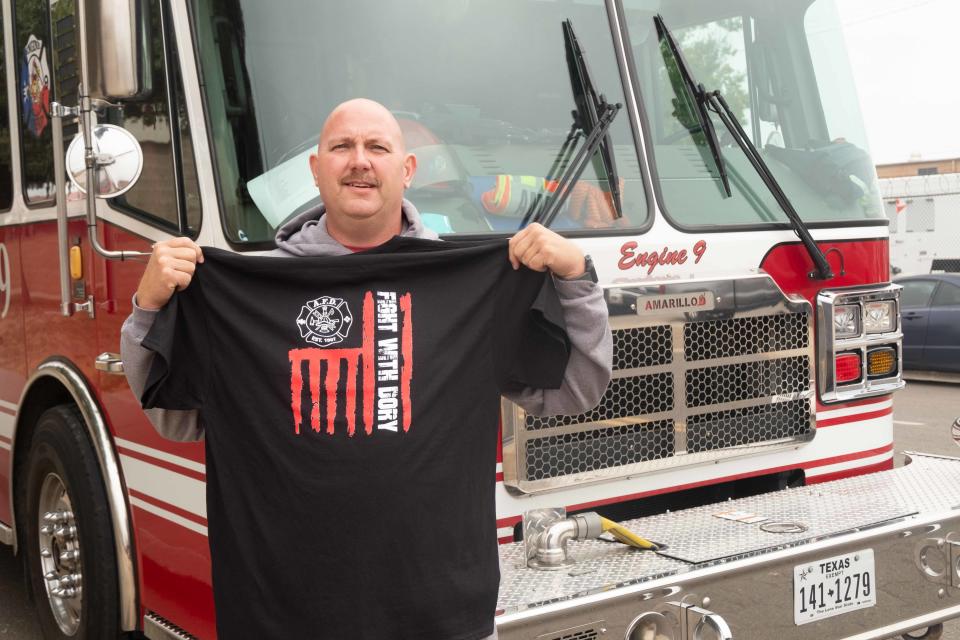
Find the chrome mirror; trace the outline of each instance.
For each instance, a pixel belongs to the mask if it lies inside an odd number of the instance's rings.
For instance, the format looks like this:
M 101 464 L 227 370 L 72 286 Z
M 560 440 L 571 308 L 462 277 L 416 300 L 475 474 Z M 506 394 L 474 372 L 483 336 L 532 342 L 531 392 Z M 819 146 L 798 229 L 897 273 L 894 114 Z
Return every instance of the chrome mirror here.
M 103 199 L 109 199 L 123 194 L 133 187 L 139 178 L 143 167 L 143 153 L 139 143 L 131 133 L 117 125 L 102 124 L 92 128 L 92 146 L 96 164 L 95 184 L 96 188 L 95 197 Z M 66 169 L 71 182 L 83 193 L 87 193 L 87 172 L 84 141 L 82 135 L 77 135 L 71 143 L 66 153 Z
M 142 0 L 84 0 L 79 3 L 79 17 L 84 38 L 88 77 L 87 82 L 90 98 L 137 99 L 151 94 L 152 88 L 152 63 L 149 2 Z

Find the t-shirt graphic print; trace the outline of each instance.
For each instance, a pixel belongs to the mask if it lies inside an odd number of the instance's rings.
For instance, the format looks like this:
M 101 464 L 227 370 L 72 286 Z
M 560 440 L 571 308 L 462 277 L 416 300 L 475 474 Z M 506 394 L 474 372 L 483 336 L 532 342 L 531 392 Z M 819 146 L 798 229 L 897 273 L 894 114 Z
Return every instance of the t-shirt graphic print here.
M 340 298 L 324 296 L 306 303 L 297 319 L 302 338 L 319 347 L 290 349 L 292 410 L 295 430 L 298 434 L 305 419 L 313 430 L 319 432 L 324 424 L 326 433 L 334 435 L 334 420 L 342 405 L 348 436 L 354 436 L 357 428 L 358 399 L 363 433 L 370 435 L 374 429 L 409 431 L 412 419 L 411 392 L 413 362 L 412 351 L 412 306 L 410 293 L 399 295 L 394 291 L 367 291 L 363 296 L 361 346 L 349 348 L 324 348 L 341 343 L 349 334 L 354 321 L 347 302 Z M 304 418 L 303 394 L 306 385 L 309 389 L 309 419 Z M 345 369 L 343 403 L 338 403 L 341 381 L 341 368 Z
M 340 257 L 250 257 L 206 247 L 192 283 L 161 310 L 142 344 L 156 353 L 142 400 L 144 408 L 197 409 L 205 431 L 208 527 L 218 638 L 435 638 L 467 640 L 491 634 L 499 577 L 496 542 L 494 489 L 500 393 L 526 388 L 556 388 L 561 384 L 570 348 L 551 276 L 508 264 L 506 242 L 442 242 L 398 237 L 370 251 Z

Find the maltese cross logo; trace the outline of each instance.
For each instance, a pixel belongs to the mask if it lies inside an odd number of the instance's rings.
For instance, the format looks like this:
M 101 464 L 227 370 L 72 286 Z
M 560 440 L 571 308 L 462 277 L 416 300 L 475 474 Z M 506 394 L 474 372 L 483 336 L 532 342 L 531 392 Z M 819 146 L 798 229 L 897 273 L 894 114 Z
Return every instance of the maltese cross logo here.
M 324 296 L 307 302 L 303 307 L 297 319 L 297 323 L 301 336 L 309 343 L 323 347 L 337 344 L 343 341 L 348 335 L 353 319 L 346 301 L 340 298 Z

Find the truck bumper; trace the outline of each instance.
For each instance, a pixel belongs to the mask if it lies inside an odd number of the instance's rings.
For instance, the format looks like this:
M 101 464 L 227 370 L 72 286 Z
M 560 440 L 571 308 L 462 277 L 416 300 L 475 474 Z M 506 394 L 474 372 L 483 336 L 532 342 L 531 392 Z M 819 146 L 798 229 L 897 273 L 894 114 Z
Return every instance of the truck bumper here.
M 910 464 L 893 470 L 625 522 L 629 529 L 666 547 L 658 554 L 643 552 L 602 540 L 571 542 L 567 551 L 577 562 L 561 571 L 539 571 L 526 567 L 523 543 L 501 546 L 502 579 L 498 605 L 497 627 L 501 639 L 530 638 L 545 640 L 662 639 L 641 629 L 649 621 L 664 638 L 811 639 L 855 638 L 859 640 L 890 637 L 960 616 L 960 459 L 908 453 Z M 859 609 L 848 603 L 829 610 L 842 595 L 830 591 L 834 575 L 842 581 L 846 575 L 841 567 L 826 583 L 828 608 L 819 601 L 799 601 L 805 568 L 823 577 L 818 567 L 835 558 L 872 558 L 869 593 L 854 589 Z

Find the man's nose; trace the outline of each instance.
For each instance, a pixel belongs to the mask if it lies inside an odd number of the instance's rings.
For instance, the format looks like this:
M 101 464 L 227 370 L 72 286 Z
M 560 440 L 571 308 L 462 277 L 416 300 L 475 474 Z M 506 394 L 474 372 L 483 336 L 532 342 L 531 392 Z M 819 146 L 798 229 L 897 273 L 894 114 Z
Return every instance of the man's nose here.
M 366 150 L 363 145 L 356 145 L 351 156 L 351 164 L 352 168 L 365 169 L 371 166 Z

